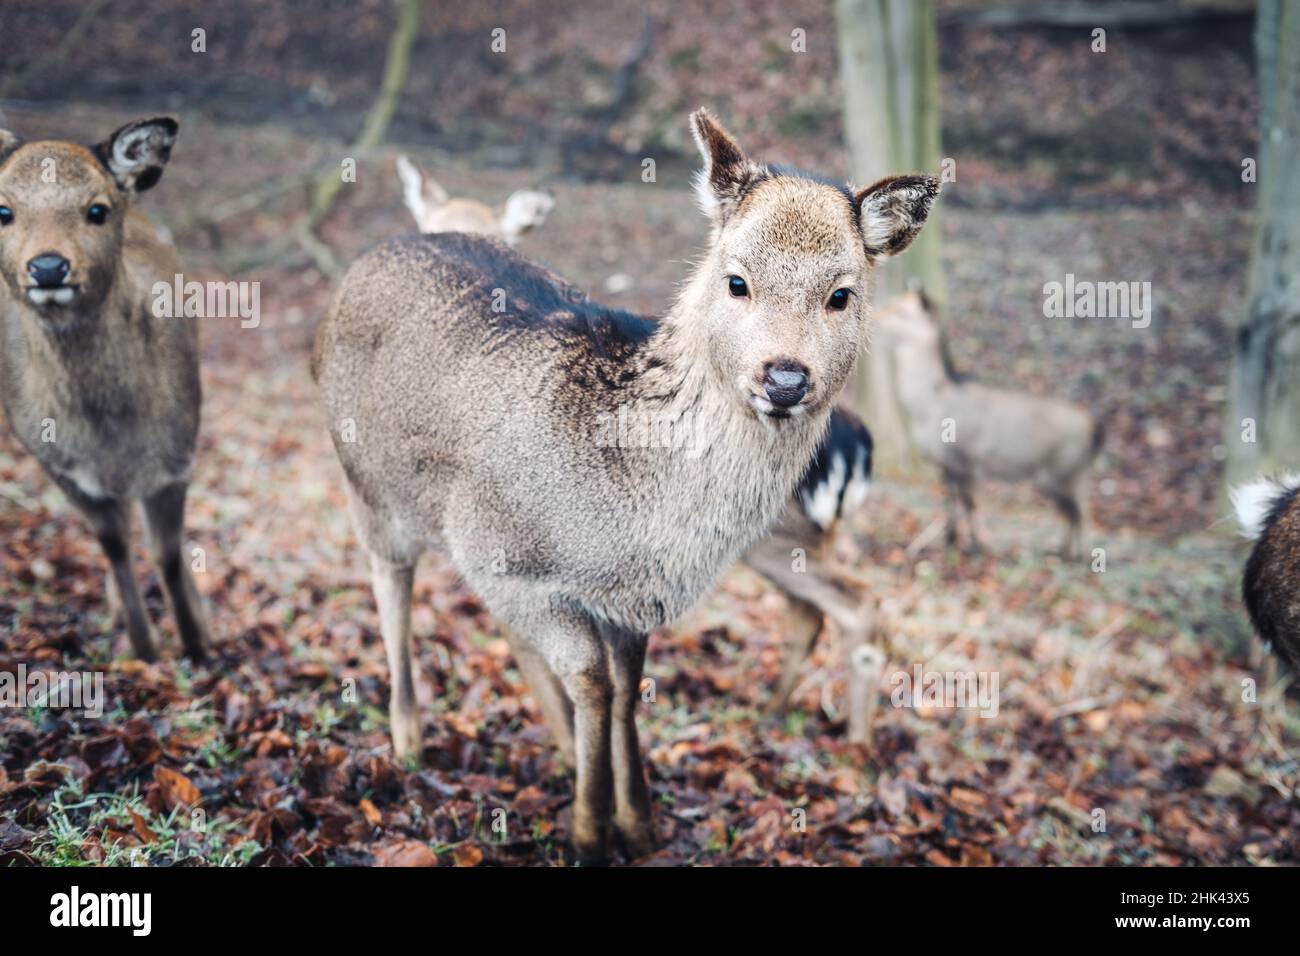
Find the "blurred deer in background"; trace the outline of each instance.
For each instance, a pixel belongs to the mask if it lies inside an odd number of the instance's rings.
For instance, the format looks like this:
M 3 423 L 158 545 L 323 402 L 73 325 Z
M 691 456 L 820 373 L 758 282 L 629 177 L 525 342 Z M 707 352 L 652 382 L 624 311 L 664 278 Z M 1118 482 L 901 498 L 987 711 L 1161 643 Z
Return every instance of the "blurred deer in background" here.
M 634 858 L 657 843 L 634 722 L 648 633 L 688 610 L 775 522 L 806 472 L 828 427 L 832 404 L 867 340 L 870 316 L 867 294 L 876 261 L 904 250 L 923 226 L 939 187 L 931 176 L 893 176 L 857 192 L 815 177 L 754 163 L 705 110 L 690 121 L 704 160 L 696 193 L 712 224 L 710 242 L 665 318 L 657 322 L 593 304 L 557 277 L 489 239 L 461 234 L 405 237 L 382 244 L 352 264 L 319 331 L 313 359 L 359 538 L 370 553 L 373 582 L 392 680 L 391 717 L 395 752 L 402 758 L 421 754 L 422 726 L 413 691 L 410 613 L 415 564 L 424 550 L 440 546 L 504 628 L 521 669 L 576 773 L 572 836 L 579 860 L 602 860 L 614 835 Z M 609 421 L 665 423 L 689 448 L 609 440 Z
M 1068 524 L 1061 552 L 1072 559 L 1082 555 L 1087 524 L 1087 475 L 1102 446 L 1103 431 L 1091 413 L 1077 403 L 979 384 L 955 373 L 945 361 L 941 334 L 930 302 L 921 292 L 909 292 L 889 303 L 879 314 L 879 328 L 888 338 L 900 401 L 908 419 L 910 435 L 921 455 L 941 467 L 948 505 L 948 543 L 958 543 L 963 518 L 970 549 L 981 548 L 974 515 L 973 489 L 977 480 L 990 479 L 1030 483 L 1057 506 Z
M 440 184 L 403 154 L 396 161 L 406 206 L 414 218 L 421 233 L 465 232 L 494 236 L 513 246 L 523 234 L 541 225 L 554 207 L 555 200 L 549 193 L 532 190 L 519 190 L 509 196 L 500 212 L 477 200 L 452 198 Z
M 848 693 L 848 736 L 852 742 L 866 742 L 878 692 L 878 680 L 885 658 L 871 641 L 876 615 L 868 583 L 862 575 L 836 559 L 833 545 L 842 521 L 862 506 L 869 490 L 873 447 L 870 432 L 855 416 L 841 408 L 834 409 L 826 436 L 782 517 L 769 535 L 747 552 L 743 560 L 783 592 L 791 606 L 781 675 L 765 709 L 770 715 L 783 712 L 796 685 L 802 663 L 807 659 L 828 618 L 836 623 L 843 641 Z

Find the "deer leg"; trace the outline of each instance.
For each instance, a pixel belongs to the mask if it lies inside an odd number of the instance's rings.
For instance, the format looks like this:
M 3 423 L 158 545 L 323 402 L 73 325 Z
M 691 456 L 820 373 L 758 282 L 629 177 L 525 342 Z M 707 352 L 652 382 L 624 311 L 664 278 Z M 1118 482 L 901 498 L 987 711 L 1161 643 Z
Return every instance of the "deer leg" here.
M 948 521 L 945 533 L 945 543 L 948 548 L 954 548 L 959 545 L 960 501 L 959 482 L 956 474 L 945 470 L 943 476 L 945 503 Z
M 503 625 L 502 630 L 528 687 L 536 700 L 563 760 L 571 768 L 576 767 L 573 707 L 567 696 L 563 686 L 543 658 L 531 645 L 524 641 Z
M 611 729 L 610 725 L 612 688 L 602 660 L 600 667 L 562 674 L 561 679 L 574 708 L 575 763 L 576 769 L 572 840 L 579 862 L 597 864 L 607 861 L 608 835 L 612 800 Z
M 871 604 L 860 591 L 860 582 L 830 561 L 815 557 L 809 558 L 803 571 L 796 571 L 789 562 L 781 559 L 784 549 L 771 552 L 759 547 L 746 560 L 782 590 L 805 623 L 803 628 L 792 633 L 787 649 L 781 681 L 768 708 L 769 712 L 780 711 L 795 684 L 800 666 L 809 653 L 826 617 L 833 619 L 839 627 L 845 640 L 850 668 L 847 674 L 851 689 L 856 675 L 853 649 L 866 640 L 870 632 L 873 616 Z M 801 636 L 805 636 L 806 643 L 796 649 L 795 642 Z
M 769 716 L 783 713 L 797 684 L 802 666 L 810 655 L 824 624 L 825 616 L 821 609 L 815 605 L 791 594 L 786 591 L 791 610 L 789 628 L 784 645 L 781 675 L 764 710 Z
M 958 493 L 967 528 L 967 536 L 970 552 L 977 555 L 983 551 L 983 546 L 978 529 L 973 494 L 973 482 L 970 478 L 964 477 L 958 483 Z
M 1074 559 L 1081 556 L 1081 511 L 1078 503 L 1071 492 L 1053 494 L 1052 499 L 1065 519 L 1066 525 L 1061 547 L 1061 555 L 1067 559 Z
M 390 727 L 395 755 L 398 759 L 419 758 L 422 747 L 422 727 L 415 696 L 412 659 L 413 653 L 411 634 L 411 599 L 414 577 L 414 564 L 394 564 L 371 552 L 370 559 L 373 585 L 390 675 Z
M 606 644 L 613 690 L 610 724 L 610 753 L 613 781 L 614 824 L 629 860 L 654 852 L 656 842 L 650 799 L 640 753 L 635 718 L 646 647 L 646 635 L 603 626 L 601 632 Z
M 539 599 L 537 594 L 526 596 L 513 588 L 503 590 L 499 579 L 484 578 L 485 583 L 503 599 L 497 602 L 497 614 L 516 630 L 522 642 L 526 642 L 540 655 L 561 684 L 568 700 L 572 702 L 575 781 L 571 836 L 578 862 L 592 864 L 606 862 L 613 801 L 613 780 L 611 762 L 611 710 L 614 693 L 606 647 L 596 623 L 582 609 L 558 601 L 549 593 Z
M 823 626 L 824 613 L 814 596 L 807 595 L 807 580 L 810 574 L 816 576 L 815 560 L 808 557 L 809 550 L 815 550 L 820 543 L 809 533 L 807 539 L 776 533 L 754 546 L 744 559 L 746 563 L 784 593 L 790 605 L 790 619 L 784 644 L 781 676 L 763 711 L 769 715 L 782 714 L 797 683 L 802 664 L 808 657 Z M 797 565 L 793 558 L 796 549 L 804 554 L 803 563 Z
M 125 626 L 126 621 L 125 612 L 122 600 L 117 588 L 116 579 L 111 567 L 105 571 L 105 589 L 108 619 L 111 627 Z
M 846 708 L 848 712 L 848 738 L 851 743 L 866 744 L 870 742 L 870 733 L 879 699 L 879 683 L 886 659 L 884 653 L 871 642 L 872 630 L 872 616 L 869 612 L 864 616 L 862 626 L 844 635 L 848 697 Z
M 109 604 L 112 610 L 114 588 L 134 654 L 142 660 L 156 660 L 158 643 L 133 574 L 131 544 L 131 502 L 119 499 L 99 499 L 86 496 L 71 482 L 59 482 L 74 504 L 88 520 L 108 560 L 113 587 L 110 591 Z
M 181 552 L 186 485 L 178 482 L 143 500 L 152 551 L 177 628 L 187 655 L 195 661 L 205 660 L 211 645 L 210 629 L 203 602 Z
M 1084 553 L 1088 546 L 1088 540 L 1090 519 L 1089 510 L 1089 498 L 1087 481 L 1084 476 L 1080 476 L 1073 485 L 1073 498 L 1076 508 L 1075 535 L 1076 557 L 1082 558 Z

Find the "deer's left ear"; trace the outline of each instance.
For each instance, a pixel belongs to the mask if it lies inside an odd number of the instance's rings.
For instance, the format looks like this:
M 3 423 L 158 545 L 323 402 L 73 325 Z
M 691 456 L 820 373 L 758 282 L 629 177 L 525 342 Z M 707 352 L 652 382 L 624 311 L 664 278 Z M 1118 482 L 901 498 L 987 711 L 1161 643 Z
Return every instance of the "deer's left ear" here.
M 94 147 L 95 153 L 123 190 L 133 194 L 149 190 L 159 181 L 178 133 L 178 123 L 170 117 L 159 117 L 133 122 L 116 131 L 108 140 Z
M 712 116 L 706 109 L 701 108 L 690 116 L 691 130 L 704 162 L 696 178 L 696 195 L 702 209 L 716 222 L 722 222 L 737 205 L 745 187 L 763 171 L 748 159 L 738 143 Z
M 868 254 L 874 257 L 893 256 L 905 250 L 919 232 L 928 217 L 932 204 L 940 189 L 938 180 L 933 177 L 917 175 L 904 175 L 885 178 L 855 194 L 861 227 Z
M 2 162 L 7 158 L 9 154 L 16 150 L 21 143 L 20 137 L 6 129 L 0 129 L 0 162 Z

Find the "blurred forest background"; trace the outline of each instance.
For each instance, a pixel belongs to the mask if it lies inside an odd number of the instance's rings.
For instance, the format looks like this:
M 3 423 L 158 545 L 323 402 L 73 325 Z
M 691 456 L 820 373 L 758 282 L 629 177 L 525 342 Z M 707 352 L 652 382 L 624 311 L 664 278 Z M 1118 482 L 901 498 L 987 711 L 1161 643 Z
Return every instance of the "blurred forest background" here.
M 688 186 L 696 161 L 685 116 L 707 104 L 755 157 L 850 176 L 835 4 L 831 2 L 425 2 L 404 79 L 379 142 L 356 149 L 379 92 L 402 5 L 387 0 L 49 1 L 0 5 L 0 125 L 25 135 L 96 142 L 126 120 L 167 110 L 180 118 L 181 136 L 162 182 L 143 205 L 175 238 L 191 277 L 260 280 L 261 326 L 209 319 L 204 328 L 204 420 L 188 525 L 209 559 L 199 584 L 212 601 L 223 666 L 125 661 L 125 638 L 105 641 L 100 553 L 66 502 L 0 426 L 0 664 L 106 668 L 112 714 L 99 724 L 48 711 L 0 716 L 0 862 L 120 862 L 131 848 L 151 862 L 539 864 L 562 861 L 568 782 L 490 617 L 443 563 L 429 562 L 417 579 L 415 625 L 429 748 L 424 769 L 397 767 L 387 758 L 386 673 L 371 594 L 305 364 L 338 267 L 378 240 L 413 229 L 393 166 L 399 152 L 413 156 L 453 194 L 496 203 L 523 186 L 553 191 L 555 212 L 518 247 L 613 306 L 660 314 L 706 233 Z M 936 222 L 944 324 L 956 366 L 984 381 L 1077 400 L 1107 420 L 1107 446 L 1093 477 L 1094 544 L 1107 550 L 1103 574 L 1052 557 L 1059 519 L 1021 488 L 995 488 L 980 496 L 991 552 L 965 558 L 914 544 L 942 507 L 937 475 L 906 461 L 881 481 L 842 548 L 875 583 L 890 623 L 889 667 L 999 671 L 1001 714 L 889 707 L 886 684 L 869 747 L 845 742 L 840 659 L 833 638 L 819 647 L 784 723 L 757 715 L 778 668 L 785 600 L 743 568 L 675 629 L 653 636 L 646 669 L 659 691 L 641 718 L 666 846 L 651 862 L 1020 864 L 1285 863 L 1300 860 L 1300 721 L 1264 673 L 1237 594 L 1245 545 L 1234 537 L 1222 499 L 1236 330 L 1245 313 L 1258 184 L 1242 181 L 1242 161 L 1260 151 L 1253 2 L 983 3 L 943 0 L 934 5 L 938 156 L 956 161 Z M 1065 277 L 1152 282 L 1156 313 L 1149 329 L 1101 319 L 1044 319 L 1044 284 Z M 312 218 L 318 186 L 352 156 L 358 175 Z M 201 803 L 212 825 L 198 835 L 177 809 Z M 509 811 L 508 836 L 487 826 L 496 807 Z M 346 680 L 360 688 L 360 705 L 339 701 Z M 790 829 L 794 807 L 807 810 L 807 832 Z M 1106 52 L 1093 52 L 1093 26 L 1106 27 Z M 1259 681 L 1258 700 L 1243 700 L 1243 680 Z M 285 240 L 307 221 L 306 241 Z

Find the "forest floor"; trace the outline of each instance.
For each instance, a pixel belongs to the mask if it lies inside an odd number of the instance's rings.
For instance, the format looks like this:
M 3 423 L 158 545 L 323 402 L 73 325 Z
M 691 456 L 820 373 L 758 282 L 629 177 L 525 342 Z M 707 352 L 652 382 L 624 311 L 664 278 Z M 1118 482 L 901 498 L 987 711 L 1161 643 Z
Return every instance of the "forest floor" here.
M 1145 88 L 1141 66 L 1118 60 L 1134 109 L 1157 108 L 1154 186 L 1123 170 L 1096 171 L 1097 154 L 1038 156 L 1012 167 L 999 146 L 1038 85 L 1075 84 L 1099 123 L 1129 123 L 1112 88 L 1075 74 L 1031 38 L 972 38 L 944 54 L 967 82 L 944 96 L 1003 132 L 945 121 L 971 147 L 941 218 L 949 300 L 943 316 L 959 366 L 984 380 L 1077 399 L 1107 418 L 1108 441 L 1093 482 L 1094 546 L 1105 548 L 1105 571 L 1053 556 L 1060 529 L 1051 508 L 1012 488 L 990 488 L 979 500 L 992 547 L 979 559 L 909 548 L 943 509 L 936 478 L 881 480 L 840 547 L 872 580 L 884 611 L 885 674 L 869 746 L 847 743 L 843 716 L 844 674 L 834 633 L 816 649 L 785 719 L 759 716 L 780 666 L 785 600 L 743 566 L 673 628 L 652 636 L 647 668 L 656 692 L 638 714 L 664 848 L 644 864 L 1295 864 L 1300 858 L 1300 726 L 1295 703 L 1267 678 L 1237 594 L 1244 553 L 1220 499 L 1230 319 L 1242 301 L 1251 219 L 1233 159 L 1204 144 L 1248 140 L 1250 124 L 1189 139 L 1186 128 L 1228 121 L 1172 55 L 1190 91 L 1175 102 Z M 311 335 L 328 302 L 330 279 L 296 256 L 239 275 L 261 283 L 261 325 L 205 319 L 203 424 L 188 516 L 189 543 L 204 550 L 199 586 L 212 605 L 220 658 L 198 669 L 180 659 L 174 635 L 162 662 L 139 664 L 103 615 L 103 559 L 80 519 L 2 425 L 0 429 L 0 672 L 26 666 L 103 672 L 108 706 L 100 720 L 48 708 L 0 710 L 0 863 L 555 865 L 566 861 L 571 784 L 490 615 L 436 555 L 422 564 L 416 586 L 417 661 L 427 749 L 418 767 L 393 762 L 386 732 L 387 673 L 364 561 L 349 527 L 338 470 L 306 368 Z M 302 199 L 281 177 L 337 163 L 337 141 L 274 118 L 232 115 L 238 94 L 223 89 L 210 109 L 183 110 L 182 141 L 147 211 L 174 233 L 194 279 L 219 278 L 232 260 L 281 233 Z M 638 154 L 658 141 L 647 116 L 685 111 L 657 99 L 619 134 L 634 141 L 624 178 L 555 174 L 556 213 L 520 247 L 614 306 L 661 313 L 706 231 L 687 188 L 688 161 L 670 150 L 655 183 L 640 183 Z M 518 143 L 480 142 L 467 152 L 448 151 L 446 127 L 422 137 L 407 112 L 393 134 L 452 191 L 495 200 L 536 178 Z M 388 146 L 363 160 L 323 234 L 344 262 L 374 241 L 407 229 Z M 1065 275 L 1152 280 L 1158 298 L 1152 327 L 1041 317 L 1043 283 Z M 915 668 L 998 674 L 998 712 L 891 706 L 892 675 Z M 119 90 L 103 104 L 10 105 L 5 122 L 29 135 L 104 134 L 136 113 Z M 976 81 L 1005 60 L 1023 72 L 983 114 Z M 798 128 L 757 144 L 814 167 Z M 150 609 L 171 636 L 156 578 L 140 557 Z M 1218 75 L 1249 80 L 1249 65 L 1223 53 Z M 741 127 L 761 127 L 754 103 L 734 94 Z M 804 119 L 813 133 L 827 122 L 824 88 Z M 711 53 L 674 48 L 679 71 Z M 472 132 L 473 102 L 458 112 Z M 1205 179 L 1226 162 L 1222 186 Z

